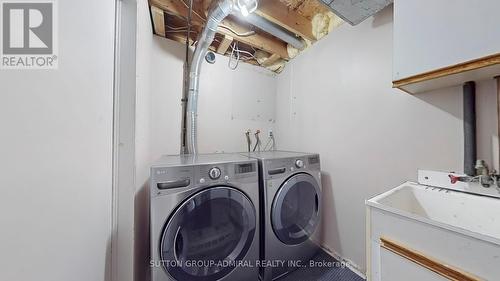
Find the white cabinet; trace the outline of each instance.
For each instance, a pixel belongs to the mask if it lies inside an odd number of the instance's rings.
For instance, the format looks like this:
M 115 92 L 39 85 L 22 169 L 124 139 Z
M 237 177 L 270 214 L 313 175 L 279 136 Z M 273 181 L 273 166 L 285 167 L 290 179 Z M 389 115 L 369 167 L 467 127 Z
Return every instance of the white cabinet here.
M 461 78 L 450 81 L 440 81 L 421 89 L 408 89 L 416 92 L 448 86 L 447 84 L 461 83 L 465 79 L 486 79 L 490 76 L 500 75 L 500 70 L 497 68 L 481 75 L 475 74 L 463 75 L 467 71 L 482 69 L 500 64 L 500 0 L 483 0 L 479 1 L 461 0 L 396 0 L 394 4 L 394 59 L 393 78 L 396 87 L 400 87 L 402 82 L 412 84 L 436 78 L 445 78 L 451 75 L 462 74 Z
M 386 249 L 381 249 L 380 255 L 381 263 L 381 268 L 380 272 L 381 280 L 386 281 L 416 280 L 435 281 L 443 281 L 450 280 L 426 268 L 421 266 Z
M 497 219 L 500 215 L 500 200 L 457 192 L 430 188 L 425 186 L 409 182 L 367 201 L 367 231 L 366 235 L 367 255 L 367 273 L 368 281 L 388 281 L 399 280 L 412 281 L 457 280 L 499 280 L 500 272 L 499 262 L 500 244 L 500 229 Z

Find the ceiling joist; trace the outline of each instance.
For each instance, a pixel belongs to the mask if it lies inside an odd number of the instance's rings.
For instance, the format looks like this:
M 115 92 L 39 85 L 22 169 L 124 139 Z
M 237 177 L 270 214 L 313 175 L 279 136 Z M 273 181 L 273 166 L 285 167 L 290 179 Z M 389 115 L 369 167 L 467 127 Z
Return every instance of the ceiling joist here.
M 306 18 L 296 12 L 292 10 L 288 10 L 287 6 L 278 1 L 274 0 L 260 0 L 259 4 L 259 8 L 256 12 L 257 14 L 266 19 L 310 41 L 316 41 L 317 39 L 313 34 L 312 22 Z
M 281 61 L 282 65 L 299 51 L 289 47 L 287 43 L 235 16 L 230 16 L 223 20 L 217 32 L 216 39 L 209 49 L 223 55 L 229 55 L 232 44 L 240 49 L 255 54 L 259 52 L 268 56 L 265 60 L 250 57 L 245 62 L 259 65 L 271 69 L 270 65 L 274 65 Z M 327 20 L 338 19 L 320 4 L 318 0 L 259 0 L 259 7 L 255 14 L 279 26 L 290 33 L 309 42 L 313 43 L 318 40 L 316 31 L 318 27 L 313 19 L 315 15 L 321 15 Z M 189 0 L 149 0 L 154 28 L 154 33 L 159 36 L 168 38 L 182 43 L 186 42 L 187 32 L 188 4 Z M 193 0 L 193 11 L 191 19 L 192 32 L 189 41 L 193 43 L 205 24 L 208 10 L 213 0 Z M 322 22 L 323 26 L 334 26 L 334 25 Z M 279 72 L 284 68 L 280 67 Z
M 228 35 L 224 35 L 224 36 L 221 43 L 219 45 L 217 49 L 217 53 L 224 55 L 227 51 L 232 43 L 234 39 L 233 37 Z

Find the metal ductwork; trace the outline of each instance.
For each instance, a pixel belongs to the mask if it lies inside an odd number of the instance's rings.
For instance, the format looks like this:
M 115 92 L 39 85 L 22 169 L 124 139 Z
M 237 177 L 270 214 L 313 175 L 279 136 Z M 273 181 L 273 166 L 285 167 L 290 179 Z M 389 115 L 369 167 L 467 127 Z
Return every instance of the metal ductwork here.
M 197 154 L 197 123 L 199 86 L 201 67 L 208 50 L 214 39 L 218 28 L 221 22 L 229 15 L 236 10 L 240 11 L 245 17 L 248 22 L 268 33 L 288 43 L 299 50 L 305 48 L 305 42 L 295 35 L 287 31 L 273 23 L 259 16 L 252 14 L 257 7 L 257 0 L 219 0 L 213 4 L 208 13 L 208 18 L 205 26 L 199 37 L 191 63 L 189 68 L 188 85 L 184 90 L 189 92 L 184 95 L 188 97 L 186 115 L 186 130 L 182 137 L 182 143 L 186 142 L 187 146 L 187 151 L 181 149 L 182 153 Z
M 216 32 L 220 23 L 233 11 L 233 0 L 221 0 L 212 6 L 208 14 L 208 18 L 205 26 L 199 38 L 192 60 L 189 73 L 189 78 L 187 116 L 187 149 L 189 154 L 197 154 L 197 111 L 199 91 L 199 78 L 203 61 L 206 54 L 215 37 Z
M 371 16 L 377 13 L 384 8 L 393 2 L 393 0 L 319 0 L 331 9 L 334 13 L 345 21 L 352 25 L 356 25 L 360 23 Z
M 277 25 L 270 21 L 256 14 L 251 14 L 246 17 L 246 21 L 253 25 L 274 36 L 280 39 L 289 44 L 295 48 L 300 50 L 304 49 L 306 44 L 301 38 Z

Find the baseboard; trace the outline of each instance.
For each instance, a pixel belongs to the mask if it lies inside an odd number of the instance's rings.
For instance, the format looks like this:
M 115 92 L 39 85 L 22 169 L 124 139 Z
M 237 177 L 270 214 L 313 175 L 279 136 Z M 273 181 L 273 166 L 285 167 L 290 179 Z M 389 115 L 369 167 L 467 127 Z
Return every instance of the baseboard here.
M 356 274 L 362 278 L 366 280 L 366 275 L 365 275 L 357 264 L 350 260 L 342 257 L 339 253 L 330 249 L 323 245 L 321 245 L 321 248 L 327 253 L 339 261 L 345 263 L 348 268 Z

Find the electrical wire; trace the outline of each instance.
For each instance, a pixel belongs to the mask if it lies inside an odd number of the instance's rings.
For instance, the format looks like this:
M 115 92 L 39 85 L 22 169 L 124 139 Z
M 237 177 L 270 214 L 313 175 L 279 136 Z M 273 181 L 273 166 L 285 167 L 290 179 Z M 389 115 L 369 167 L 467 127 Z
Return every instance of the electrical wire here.
M 267 151 L 268 147 L 271 142 L 271 138 L 268 138 L 268 140 L 265 145 L 263 150 L 266 151 Z
M 238 33 L 237 31 L 230 27 L 222 24 L 220 24 L 219 27 L 223 28 L 229 31 L 239 37 L 247 37 L 252 36 L 256 34 L 256 32 L 252 30 L 244 33 Z
M 168 28 L 174 30 L 187 30 L 188 28 L 188 26 L 180 27 L 175 27 L 167 25 L 165 26 Z
M 251 53 L 243 50 L 239 50 L 238 48 L 237 52 L 249 55 L 251 59 L 257 59 L 254 54 Z
M 233 45 L 230 59 L 228 63 L 230 69 L 235 70 L 238 66 L 240 60 L 249 60 L 253 59 L 257 60 L 254 54 L 239 49 L 236 44 L 236 50 Z M 188 38 L 191 31 L 191 14 L 196 15 L 200 20 L 206 21 L 206 17 L 203 17 L 194 10 L 192 6 L 192 0 L 190 0 L 189 6 L 184 0 L 179 1 L 187 8 L 189 9 L 188 26 L 187 25 Z M 240 33 L 228 26 L 221 24 L 220 27 L 225 29 L 229 31 L 239 37 L 247 37 L 252 36 L 256 34 L 256 32 L 252 30 L 244 33 Z M 236 64 L 233 66 L 231 66 L 232 61 L 235 59 L 234 55 L 235 51 L 237 55 L 236 58 Z M 240 53 L 246 54 L 251 57 L 241 57 Z M 174 28 L 174 30 L 180 32 L 180 30 L 184 30 L 180 27 L 178 28 Z M 196 41 L 191 45 L 193 46 L 197 43 Z M 187 39 L 186 42 L 190 42 Z
M 237 36 L 242 37 L 247 37 L 252 36 L 256 34 L 256 32 L 252 30 L 244 33 L 240 33 L 228 26 L 221 24 L 219 26 L 229 31 Z M 196 11 L 192 10 L 193 15 L 194 14 L 200 19 L 204 21 L 206 21 L 206 18 L 199 15 Z M 181 3 L 187 8 L 189 8 L 188 4 L 186 4 L 185 0 L 181 0 Z
M 166 33 L 186 33 L 189 31 L 187 30 L 167 30 Z M 190 33 L 196 33 L 194 32 L 190 31 L 192 32 Z
M 237 43 L 233 43 L 232 45 L 231 43 L 231 53 L 228 62 L 228 67 L 232 70 L 236 70 L 239 64 L 240 57 L 240 53 L 236 51 L 237 49 Z M 233 66 L 232 63 L 235 58 L 236 62 Z
M 233 43 L 231 46 L 231 53 L 228 64 L 229 68 L 233 70 L 237 69 L 240 60 L 249 60 L 253 59 L 257 60 L 254 54 L 243 50 L 239 50 L 237 43 Z M 168 27 L 173 30 L 168 33 L 182 32 L 186 32 L 186 28 L 187 26 L 188 37 L 189 39 L 189 33 L 195 31 L 191 31 L 191 14 L 196 15 L 200 20 L 206 21 L 206 17 L 203 17 L 194 10 L 192 6 L 192 0 L 190 0 L 189 6 L 184 0 L 179 1 L 187 8 L 189 9 L 188 25 L 185 27 Z M 219 27 L 223 28 L 240 37 L 246 37 L 255 35 L 256 33 L 255 31 L 251 31 L 243 33 L 240 33 L 228 26 L 220 24 Z M 249 56 L 241 56 L 241 54 L 245 54 Z M 198 42 L 194 41 L 193 46 Z M 236 63 L 233 66 L 233 61 Z M 187 39 L 186 42 L 190 42 Z
M 206 18 L 205 18 L 201 16 L 193 9 L 189 8 L 191 7 L 187 5 L 189 4 L 186 4 L 185 0 L 181 0 L 181 2 L 186 8 L 191 9 L 191 10 L 193 14 L 194 14 L 201 19 L 201 20 L 206 21 Z
M 239 49 L 238 42 L 235 42 L 230 45 L 231 47 L 231 52 L 228 63 L 228 67 L 232 70 L 236 70 L 239 64 L 239 61 L 243 61 L 255 59 L 256 61 L 257 59 L 254 54 L 251 53 L 246 51 L 242 50 Z M 241 56 L 241 54 L 245 54 L 249 56 Z M 232 62 L 235 61 L 234 63 Z
M 270 150 L 268 151 L 275 150 L 276 146 L 275 145 L 275 140 L 273 132 L 270 132 L 269 135 L 268 140 L 265 146 L 264 147 L 264 151 Z M 271 143 L 271 145 L 268 150 L 269 143 L 270 145 Z
M 272 141 L 272 149 L 273 151 L 276 150 L 276 144 L 274 135 L 271 131 L 270 136 L 270 137 Z

